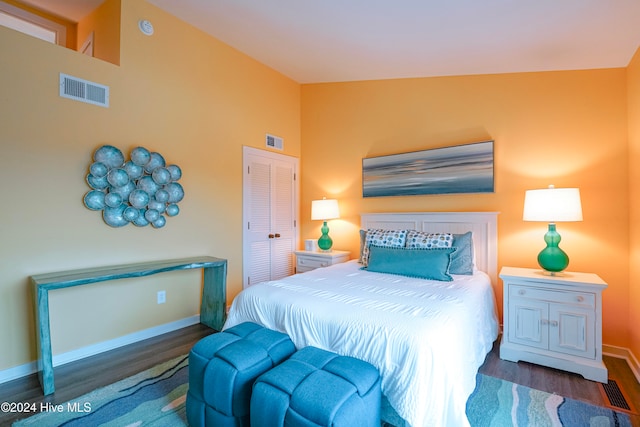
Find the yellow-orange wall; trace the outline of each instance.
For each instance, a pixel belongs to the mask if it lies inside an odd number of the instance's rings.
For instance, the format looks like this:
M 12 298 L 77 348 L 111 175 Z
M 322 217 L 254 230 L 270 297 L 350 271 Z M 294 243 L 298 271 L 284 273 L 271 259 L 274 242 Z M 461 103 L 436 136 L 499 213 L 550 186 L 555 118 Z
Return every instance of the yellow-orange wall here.
M 629 311 L 630 315 L 628 325 L 630 337 L 629 346 L 636 358 L 640 357 L 640 307 L 640 170 L 638 166 L 640 162 L 640 48 L 632 60 L 627 69 L 628 97 L 629 148 L 629 168 L 630 230 L 630 276 Z
M 117 65 L 120 63 L 120 30 L 121 0 L 107 0 L 80 21 L 77 25 L 77 45 L 74 49 L 80 51 L 83 45 L 90 35 L 93 33 L 93 57 L 107 61 Z
M 499 266 L 537 267 L 536 256 L 545 245 L 543 239 L 547 224 L 522 222 L 524 190 L 555 184 L 559 187 L 580 187 L 584 216 L 584 222 L 557 224 L 563 239 L 561 245 L 571 257 L 569 270 L 595 272 L 610 284 L 604 295 L 604 340 L 607 344 L 625 346 L 629 344 L 629 221 L 627 107 L 626 69 L 599 70 L 411 79 L 302 85 L 302 219 L 309 218 L 310 201 L 323 196 L 339 198 L 343 217 L 330 223 L 335 247 L 357 253 L 359 214 L 363 212 L 461 211 L 499 211 Z M 362 198 L 361 158 L 488 140 L 495 140 L 495 194 L 480 194 Z M 303 224 L 302 239 L 319 235 L 319 224 L 306 220 Z M 501 282 L 495 289 L 500 304 L 502 300 Z
M 343 218 L 330 223 L 336 247 L 357 252 L 358 217 L 361 212 L 436 210 L 499 210 L 499 264 L 534 267 L 546 225 L 521 221 L 524 190 L 549 185 L 581 187 L 585 222 L 559 225 L 564 247 L 572 258 L 570 269 L 596 272 L 610 284 L 604 295 L 604 343 L 629 347 L 640 356 L 639 317 L 640 242 L 638 223 L 640 207 L 631 195 L 639 193 L 640 179 L 632 166 L 640 162 L 640 59 L 638 53 L 628 69 L 451 77 L 308 85 L 300 85 L 141 0 L 129 0 L 121 4 L 119 67 L 0 27 L 0 196 L 4 202 L 0 215 L 0 371 L 31 362 L 36 358 L 29 275 L 53 271 L 200 255 L 212 255 L 229 259 L 228 302 L 242 289 L 242 145 L 262 148 L 267 131 L 285 138 L 285 154 L 301 157 L 301 238 L 317 237 L 319 224 L 309 220 L 310 201 L 321 196 L 339 197 Z M 61 353 L 197 314 L 201 278 L 198 272 L 180 272 L 140 279 L 98 284 L 51 293 L 54 353 Z M 138 144 L 157 151 L 182 168 L 186 198 L 180 203 L 181 213 L 161 229 L 127 227 L 117 230 L 104 224 L 99 214 L 83 207 L 82 197 L 89 188 L 83 181 L 94 150 L 102 144 L 113 144 L 127 152 Z M 495 139 L 496 187 L 495 194 L 426 196 L 361 199 L 361 159 L 365 157 L 486 140 Z M 58 97 L 58 76 L 61 72 L 111 86 L 111 107 L 106 109 Z M 137 23 L 141 18 L 152 20 L 156 33 L 150 38 L 138 32 Z M 155 305 L 156 291 L 167 290 L 167 305 Z M 499 303 L 503 293 L 496 288 Z
M 264 148 L 265 132 L 284 137 L 286 155 L 300 156 L 300 85 L 142 0 L 122 1 L 120 67 L 0 27 L 0 196 L 3 203 L 0 216 L 0 371 L 36 360 L 32 304 L 28 281 L 29 275 L 79 268 L 206 255 L 229 259 L 228 292 L 230 299 L 242 288 L 242 145 Z M 53 346 L 55 355 L 195 315 L 199 311 L 200 272 L 194 271 L 152 276 L 139 280 L 117 281 L 51 292 Z M 84 183 L 93 152 L 102 144 L 114 144 L 127 154 L 138 144 L 159 153 L 182 168 L 185 193 L 178 216 L 169 219 L 163 229 L 128 227 L 117 229 L 105 225 L 99 213 L 85 209 L 82 199 L 89 187 Z M 111 86 L 109 109 L 58 97 L 59 72 Z M 137 30 L 138 19 L 152 20 L 156 33 L 150 38 Z M 155 304 L 157 290 L 167 290 L 167 304 Z

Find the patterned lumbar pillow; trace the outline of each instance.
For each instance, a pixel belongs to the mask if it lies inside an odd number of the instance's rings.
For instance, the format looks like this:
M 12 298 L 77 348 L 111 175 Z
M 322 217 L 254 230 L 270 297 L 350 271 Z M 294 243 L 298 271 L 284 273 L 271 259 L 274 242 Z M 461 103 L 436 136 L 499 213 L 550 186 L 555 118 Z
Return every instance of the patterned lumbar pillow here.
M 424 232 L 412 230 L 409 230 L 406 238 L 406 247 L 411 249 L 420 248 L 426 248 L 430 249 L 435 248 L 448 248 L 452 247 L 453 239 L 452 233 L 438 233 Z
M 404 247 L 406 242 L 407 230 L 392 230 L 372 229 L 368 229 L 366 233 L 366 238 L 362 253 L 362 262 L 365 267 L 368 265 L 369 251 L 369 246 L 373 245 L 381 247 Z

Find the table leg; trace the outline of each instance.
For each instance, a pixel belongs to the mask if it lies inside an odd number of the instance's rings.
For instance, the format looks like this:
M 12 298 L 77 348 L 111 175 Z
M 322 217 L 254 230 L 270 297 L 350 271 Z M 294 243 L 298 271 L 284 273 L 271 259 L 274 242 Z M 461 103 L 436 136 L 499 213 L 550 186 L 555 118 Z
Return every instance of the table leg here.
M 221 330 L 226 319 L 226 287 L 227 265 L 225 261 L 222 265 L 204 268 L 204 281 L 201 305 L 200 318 L 200 322 L 205 325 L 219 331 Z
M 49 307 L 48 290 L 46 290 L 36 287 L 35 291 L 36 305 L 36 322 L 37 332 L 36 336 L 38 353 L 39 357 L 38 362 L 38 374 L 41 385 L 43 389 L 44 395 L 49 395 L 55 392 L 52 358 L 52 352 L 50 330 Z

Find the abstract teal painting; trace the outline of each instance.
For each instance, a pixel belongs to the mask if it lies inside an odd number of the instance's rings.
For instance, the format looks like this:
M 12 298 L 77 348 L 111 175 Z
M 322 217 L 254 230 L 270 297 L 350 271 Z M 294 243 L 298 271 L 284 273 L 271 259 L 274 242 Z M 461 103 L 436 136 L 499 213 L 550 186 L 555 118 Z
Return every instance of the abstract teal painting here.
M 373 197 L 464 193 L 494 193 L 494 160 L 493 149 L 494 141 L 485 141 L 476 143 L 398 154 L 368 158 L 363 158 L 362 167 L 363 197 Z

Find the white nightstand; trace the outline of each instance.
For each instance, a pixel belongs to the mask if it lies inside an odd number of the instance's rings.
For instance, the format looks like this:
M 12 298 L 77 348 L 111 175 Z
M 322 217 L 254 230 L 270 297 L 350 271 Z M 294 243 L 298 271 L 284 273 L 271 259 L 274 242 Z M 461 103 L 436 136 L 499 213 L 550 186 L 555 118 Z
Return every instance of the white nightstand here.
M 607 369 L 602 360 L 602 292 L 608 285 L 596 274 L 567 272 L 556 276 L 545 275 L 541 270 L 507 267 L 503 267 L 500 276 L 504 284 L 504 310 L 503 334 L 500 349 L 500 358 L 516 362 L 521 360 L 580 374 L 588 379 L 601 382 L 607 382 Z
M 348 261 L 349 260 L 350 252 L 346 251 L 333 250 L 329 252 L 309 251 L 299 250 L 301 251 L 294 251 L 296 258 L 296 273 L 300 273 L 313 270 L 317 268 L 324 267 Z

